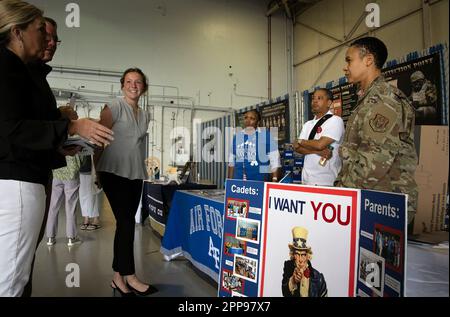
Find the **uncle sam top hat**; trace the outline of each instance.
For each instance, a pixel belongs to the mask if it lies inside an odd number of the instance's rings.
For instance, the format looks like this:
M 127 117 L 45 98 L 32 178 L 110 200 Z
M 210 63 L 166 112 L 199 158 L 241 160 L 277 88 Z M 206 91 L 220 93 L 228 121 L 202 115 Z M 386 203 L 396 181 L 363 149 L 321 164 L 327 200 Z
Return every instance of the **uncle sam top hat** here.
M 288 245 L 291 251 L 298 251 L 305 250 L 310 252 L 312 248 L 306 245 L 307 241 L 308 231 L 306 228 L 300 227 L 295 227 L 292 229 L 293 243 Z

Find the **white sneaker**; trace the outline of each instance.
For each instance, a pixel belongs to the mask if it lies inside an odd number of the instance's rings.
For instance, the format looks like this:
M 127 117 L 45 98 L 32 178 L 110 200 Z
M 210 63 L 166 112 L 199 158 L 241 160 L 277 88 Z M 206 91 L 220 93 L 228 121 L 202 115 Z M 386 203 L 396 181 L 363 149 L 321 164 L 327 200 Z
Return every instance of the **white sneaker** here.
M 73 237 L 75 238 L 68 238 L 68 242 L 67 245 L 69 246 L 73 246 L 77 244 L 80 244 L 82 241 L 77 237 Z
M 48 246 L 51 246 L 55 244 L 56 242 L 56 241 L 55 237 L 49 237 L 47 243 Z

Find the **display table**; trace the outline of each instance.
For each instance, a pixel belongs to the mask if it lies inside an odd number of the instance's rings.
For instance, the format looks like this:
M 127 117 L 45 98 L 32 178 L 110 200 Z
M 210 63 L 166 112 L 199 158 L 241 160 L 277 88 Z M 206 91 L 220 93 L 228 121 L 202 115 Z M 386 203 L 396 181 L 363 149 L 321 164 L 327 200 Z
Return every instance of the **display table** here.
M 179 184 L 169 184 L 144 181 L 142 198 L 141 221 L 143 224 L 148 216 L 150 219 L 150 226 L 162 236 L 164 235 L 165 227 L 174 194 L 177 190 L 204 189 L 216 189 L 217 185 L 199 184 L 195 183 Z
M 223 227 L 223 222 L 224 194 L 223 190 L 197 190 L 181 191 L 179 190 L 175 192 L 160 250 L 163 255 L 165 260 L 169 261 L 179 256 L 183 256 L 189 260 L 195 267 L 209 276 L 215 281 L 218 281 L 220 261 L 220 255 Z
M 190 190 L 186 191 L 177 191 L 174 196 L 166 227 L 166 233 L 163 237 L 160 250 L 165 260 L 169 261 L 178 257 L 183 256 L 191 262 L 197 269 L 206 274 L 215 281 L 219 283 L 219 271 L 223 232 L 224 194 L 222 190 Z M 408 250 L 407 272 L 408 272 L 406 295 L 413 296 L 426 296 L 431 295 L 448 296 L 448 287 L 444 288 L 448 283 L 448 241 L 443 250 L 432 246 L 426 246 L 428 254 L 423 254 L 418 251 L 418 247 L 413 244 L 407 246 Z M 241 257 L 244 250 L 233 245 L 229 249 L 227 253 Z M 437 256 L 441 256 L 443 252 L 437 267 L 435 262 Z M 251 254 L 247 252 L 243 257 L 248 259 Z M 246 287 L 250 286 L 250 281 L 246 280 Z M 332 275 L 328 274 L 330 281 Z M 247 247 L 251 243 L 247 241 Z M 435 284 L 443 284 L 441 287 Z M 226 244 L 224 246 L 226 255 Z M 433 273 L 429 270 L 431 266 Z

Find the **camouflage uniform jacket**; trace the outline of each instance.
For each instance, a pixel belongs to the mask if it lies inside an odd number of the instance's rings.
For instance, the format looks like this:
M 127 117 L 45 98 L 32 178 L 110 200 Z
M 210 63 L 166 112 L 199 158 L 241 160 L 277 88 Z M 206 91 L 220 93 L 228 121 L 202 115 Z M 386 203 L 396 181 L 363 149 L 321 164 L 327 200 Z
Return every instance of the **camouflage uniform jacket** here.
M 388 84 L 382 75 L 373 81 L 365 93 L 359 97 L 357 106 L 353 112 L 347 123 L 344 139 L 339 151 L 343 164 L 341 171 L 336 180 L 336 186 L 394 192 L 408 194 L 408 223 L 412 220 L 416 210 L 417 186 L 414 175 L 417 164 L 417 156 L 414 143 L 414 110 L 405 95 L 398 89 Z

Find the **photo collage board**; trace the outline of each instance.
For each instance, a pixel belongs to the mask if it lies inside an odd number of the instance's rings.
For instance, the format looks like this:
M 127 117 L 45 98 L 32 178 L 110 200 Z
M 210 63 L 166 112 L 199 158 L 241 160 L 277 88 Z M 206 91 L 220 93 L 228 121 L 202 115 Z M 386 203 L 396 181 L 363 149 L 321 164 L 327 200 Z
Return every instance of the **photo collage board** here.
M 300 295 L 314 297 L 319 296 L 340 297 L 369 296 L 373 297 L 404 296 L 405 273 L 406 227 L 405 215 L 407 199 L 405 195 L 363 190 L 235 180 L 227 180 L 224 221 L 224 231 L 220 264 L 218 297 L 299 297 L 303 275 L 321 283 L 309 286 L 309 293 Z

